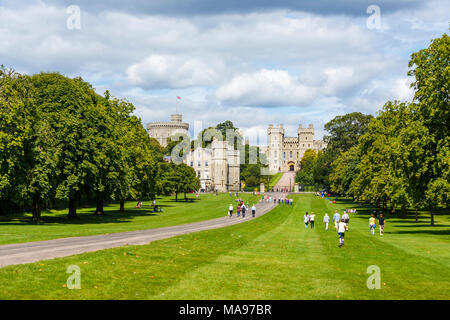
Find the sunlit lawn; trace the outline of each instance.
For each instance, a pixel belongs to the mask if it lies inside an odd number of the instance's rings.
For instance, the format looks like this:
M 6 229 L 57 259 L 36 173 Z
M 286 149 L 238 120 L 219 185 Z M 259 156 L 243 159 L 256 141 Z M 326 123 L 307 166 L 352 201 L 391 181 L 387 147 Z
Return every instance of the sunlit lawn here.
M 67 219 L 67 209 L 59 210 L 43 211 L 42 216 L 44 223 L 31 222 L 31 213 L 26 213 L 18 215 L 0 216 L 0 244 L 13 243 L 52 239 L 66 237 L 83 236 L 164 227 L 212 219 L 227 215 L 228 206 L 231 202 L 236 208 L 235 194 L 222 193 L 217 196 L 212 194 L 200 194 L 199 198 L 193 202 L 186 202 L 181 199 L 177 202 L 171 197 L 159 197 L 156 204 L 162 207 L 163 212 L 152 213 L 151 202 L 144 202 L 143 209 L 135 209 L 136 202 L 127 202 L 124 213 L 119 212 L 119 204 L 111 204 L 106 206 L 104 215 L 94 215 L 95 207 L 78 209 L 79 219 Z M 259 197 L 243 193 L 238 196 L 249 203 L 255 203 Z M 192 199 L 196 199 L 194 195 L 188 195 Z
M 346 235 L 344 247 L 339 249 L 337 235 L 334 229 L 324 230 L 322 221 L 323 213 L 333 214 L 334 209 L 352 208 L 354 204 L 342 201 L 334 204 L 311 195 L 296 195 L 293 207 L 282 205 L 262 217 L 240 224 L 224 228 L 185 235 L 158 241 L 142 246 L 128 246 L 24 265 L 0 268 L 0 299 L 450 299 L 450 223 L 448 214 L 436 216 L 436 227 L 429 226 L 429 217 L 422 216 L 419 223 L 415 223 L 413 216 L 403 219 L 388 217 L 384 236 L 371 236 L 368 227 L 368 216 L 371 208 L 361 208 L 358 216 L 351 215 L 350 230 Z M 65 269 L 70 265 L 78 265 L 81 269 L 81 290 L 70 290 L 65 287 L 68 275 Z M 381 289 L 368 290 L 366 283 L 368 276 L 367 267 L 377 265 L 381 271 Z M 315 230 L 305 229 L 303 222 L 303 212 L 312 210 L 317 213 Z

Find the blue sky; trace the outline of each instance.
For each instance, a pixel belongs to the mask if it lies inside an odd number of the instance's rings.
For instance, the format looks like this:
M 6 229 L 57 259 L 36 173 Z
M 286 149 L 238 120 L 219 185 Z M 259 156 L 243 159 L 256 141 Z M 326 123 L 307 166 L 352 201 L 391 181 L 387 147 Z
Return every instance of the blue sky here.
M 175 110 L 175 96 L 182 96 L 179 107 L 187 122 L 202 121 L 205 127 L 230 119 L 255 143 L 257 134 L 264 144 L 268 124 L 284 124 L 288 135 L 295 135 L 298 123 L 315 125 L 318 139 L 322 137 L 324 124 L 335 116 L 355 111 L 375 114 L 388 99 L 410 100 L 412 95 L 407 74 L 410 54 L 429 45 L 430 40 L 448 32 L 450 6 L 448 1 L 362 1 L 324 0 L 310 1 L 286 0 L 282 1 L 256 0 L 247 1 L 171 0 L 136 1 L 40 0 L 20 1 L 0 1 L 0 63 L 24 73 L 36 73 L 42 71 L 58 71 L 68 76 L 80 76 L 91 83 L 100 94 L 107 89 L 114 95 L 133 102 L 143 122 L 167 120 Z M 67 9 L 74 4 L 80 11 L 80 29 L 67 27 L 78 17 Z M 366 9 L 375 4 L 381 12 L 377 20 Z M 369 28 L 367 20 L 379 22 L 375 28 Z

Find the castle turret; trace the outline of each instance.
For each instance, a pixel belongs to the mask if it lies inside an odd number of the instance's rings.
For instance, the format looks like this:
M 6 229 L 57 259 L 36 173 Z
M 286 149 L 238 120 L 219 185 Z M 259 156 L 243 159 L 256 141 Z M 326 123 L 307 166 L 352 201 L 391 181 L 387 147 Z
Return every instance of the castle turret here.
M 277 172 L 280 170 L 282 162 L 282 152 L 284 136 L 284 129 L 283 125 L 275 126 L 269 124 L 268 133 L 268 141 L 267 156 L 269 160 L 269 170 L 272 172 Z
M 227 153 L 227 143 L 224 141 L 220 141 L 214 138 L 211 144 L 212 152 L 212 168 L 213 184 L 214 188 L 221 192 L 227 192 L 228 176 L 228 165 L 226 157 Z

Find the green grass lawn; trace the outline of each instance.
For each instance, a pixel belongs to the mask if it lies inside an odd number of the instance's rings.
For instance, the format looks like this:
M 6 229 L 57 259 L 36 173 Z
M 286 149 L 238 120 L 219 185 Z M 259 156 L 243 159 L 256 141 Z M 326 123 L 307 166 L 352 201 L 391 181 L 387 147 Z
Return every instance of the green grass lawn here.
M 105 215 L 94 215 L 95 208 L 83 208 L 78 210 L 79 219 L 67 219 L 67 210 L 52 210 L 48 212 L 43 211 L 43 223 L 32 222 L 30 212 L 19 215 L 0 216 L 0 244 L 16 243 L 67 237 L 82 236 L 138 230 L 171 226 L 212 219 L 227 215 L 228 206 L 231 202 L 236 207 L 234 194 L 230 197 L 228 193 L 222 193 L 217 196 L 213 194 L 200 194 L 199 200 L 192 203 L 183 201 L 175 202 L 174 197 L 159 197 L 156 204 L 163 208 L 163 212 L 153 213 L 150 207 L 151 202 L 144 202 L 144 209 L 135 209 L 136 202 L 126 202 L 125 213 L 119 213 L 119 204 L 112 204 L 105 206 Z M 251 204 L 256 202 L 260 197 L 242 193 L 238 196 Z M 187 197 L 196 199 L 194 194 Z
M 414 223 L 412 217 L 406 219 L 388 218 L 384 236 L 371 236 L 368 227 L 368 214 L 371 210 L 362 208 L 357 216 L 351 215 L 350 230 L 346 235 L 345 246 L 339 249 L 337 235 L 333 228 L 327 231 L 323 229 L 322 218 L 324 211 L 331 215 L 335 209 L 352 208 L 353 204 L 343 201 L 333 204 L 312 195 L 295 195 L 294 207 L 281 205 L 262 217 L 238 225 L 165 239 L 143 246 L 128 246 L 23 265 L 0 268 L 0 299 L 450 299 L 450 222 L 448 214 L 436 216 L 436 227 L 429 226 L 429 219 Z M 66 268 L 71 265 L 78 265 L 81 269 L 81 290 L 72 290 L 64 287 L 67 279 Z M 367 285 L 367 267 L 377 265 L 381 271 L 381 289 L 368 290 Z M 316 212 L 316 230 L 304 229 L 303 215 L 306 210 Z

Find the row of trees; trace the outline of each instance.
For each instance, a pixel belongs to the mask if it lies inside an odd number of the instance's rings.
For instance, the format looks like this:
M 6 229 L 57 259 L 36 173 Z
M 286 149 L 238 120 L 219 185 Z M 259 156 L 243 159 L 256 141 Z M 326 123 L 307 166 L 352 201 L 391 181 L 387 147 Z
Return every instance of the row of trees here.
M 394 212 L 398 206 L 404 215 L 408 207 L 425 208 L 431 212 L 431 223 L 434 223 L 434 210 L 439 207 L 447 208 L 450 201 L 450 141 L 449 137 L 450 119 L 449 91 L 450 87 L 450 38 L 445 33 L 441 38 L 435 39 L 428 48 L 413 54 L 409 64 L 410 70 L 408 75 L 415 77 L 412 86 L 415 91 L 412 103 L 393 101 L 387 102 L 375 118 L 371 119 L 366 132 L 360 136 L 357 143 L 341 153 L 332 164 L 332 172 L 329 176 L 330 189 L 339 194 L 351 196 L 357 200 L 370 202 L 386 209 L 389 205 Z
M 96 93 L 90 84 L 79 78 L 70 79 L 57 73 L 43 73 L 30 76 L 19 74 L 2 66 L 0 72 L 0 213 L 31 208 L 34 220 L 40 220 L 42 208 L 50 206 L 56 200 L 68 200 L 69 217 L 76 217 L 76 210 L 82 196 L 95 200 L 97 205 L 96 212 L 102 214 L 104 200 L 113 199 L 120 202 L 120 209 L 124 211 L 124 202 L 128 199 L 142 200 L 154 198 L 157 193 L 179 192 L 173 183 L 169 185 L 161 183 L 161 177 L 168 178 L 163 159 L 163 150 L 150 139 L 143 126 L 140 119 L 132 115 L 134 107 L 131 103 L 111 97 L 107 90 L 103 96 Z M 168 171 L 174 175 L 190 176 L 190 187 L 196 187 L 195 173 L 184 169 Z

